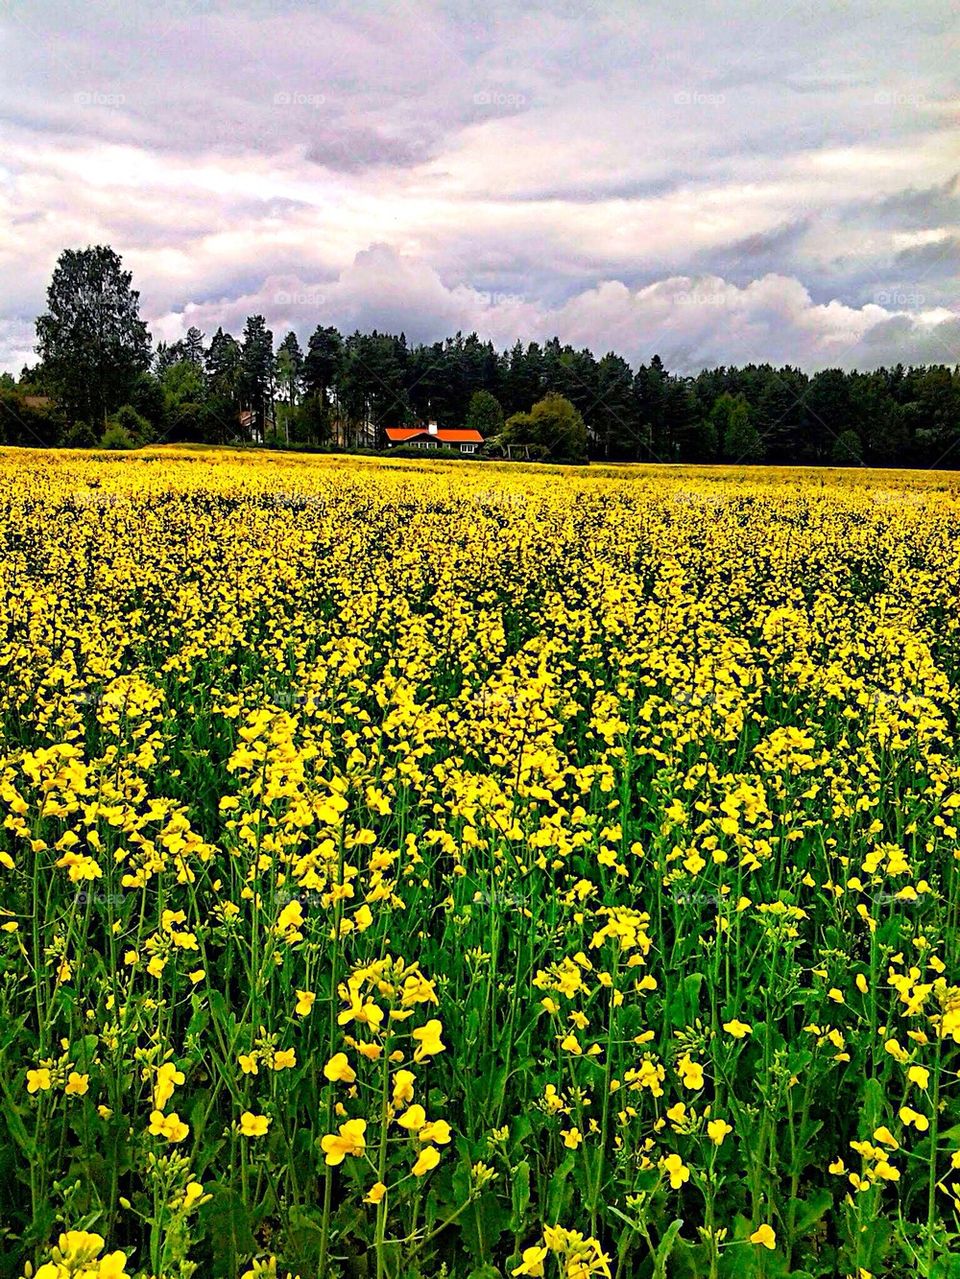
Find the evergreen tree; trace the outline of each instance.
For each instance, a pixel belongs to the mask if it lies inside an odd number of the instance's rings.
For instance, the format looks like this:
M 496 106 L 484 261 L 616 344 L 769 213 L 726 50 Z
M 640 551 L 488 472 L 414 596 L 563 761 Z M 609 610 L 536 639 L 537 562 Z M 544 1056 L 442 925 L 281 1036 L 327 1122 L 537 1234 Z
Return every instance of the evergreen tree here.
M 274 359 L 272 332 L 267 328 L 263 315 L 249 316 L 245 325 L 241 356 L 240 385 L 243 406 L 252 413 L 252 427 L 254 438 L 263 441 L 273 421 Z

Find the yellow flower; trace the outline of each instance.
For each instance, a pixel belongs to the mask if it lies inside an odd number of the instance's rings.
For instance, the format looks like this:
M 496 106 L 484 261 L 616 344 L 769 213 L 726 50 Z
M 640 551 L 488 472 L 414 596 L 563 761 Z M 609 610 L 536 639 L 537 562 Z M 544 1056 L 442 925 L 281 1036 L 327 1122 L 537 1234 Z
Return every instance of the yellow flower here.
M 685 1182 L 689 1180 L 690 1174 L 689 1168 L 685 1166 L 680 1156 L 676 1154 L 670 1154 L 661 1160 L 661 1167 L 669 1176 L 670 1184 L 673 1189 L 680 1189 Z
M 568 1130 L 562 1130 L 561 1134 L 565 1146 L 570 1149 L 577 1149 L 582 1142 L 583 1138 L 578 1128 L 573 1127 Z
M 416 1132 L 420 1130 L 426 1122 L 426 1116 L 423 1106 L 416 1104 L 411 1106 L 405 1112 L 397 1121 L 400 1126 L 412 1132 Z
M 296 1058 L 295 1049 L 291 1049 L 281 1050 L 275 1053 L 272 1065 L 273 1071 L 279 1071 L 292 1068 L 296 1066 Z
M 154 1110 L 151 1114 L 149 1132 L 153 1135 L 164 1136 L 170 1143 L 176 1143 L 185 1139 L 189 1133 L 189 1126 L 180 1120 L 177 1112 L 171 1112 L 168 1116 L 159 1110 Z
M 333 1082 L 353 1083 L 356 1079 L 356 1072 L 350 1065 L 348 1059 L 343 1052 L 335 1053 L 326 1064 L 323 1072 L 326 1078 Z
M 394 1077 L 392 1097 L 392 1105 L 397 1108 L 410 1102 L 414 1095 L 415 1076 L 409 1070 L 401 1069 L 396 1072 Z
M 50 1089 L 52 1085 L 51 1074 L 48 1068 L 43 1067 L 27 1070 L 27 1089 L 28 1093 L 33 1094 L 39 1091 L 46 1091 Z
M 927 1089 L 929 1081 L 929 1070 L 918 1065 L 914 1065 L 909 1068 L 907 1072 L 907 1077 L 909 1081 L 915 1084 L 922 1089 Z
M 752 1027 L 748 1024 L 734 1019 L 723 1024 L 723 1030 L 736 1039 L 742 1039 L 748 1035 L 752 1034 Z
M 258 1060 L 255 1054 L 251 1054 L 247 1055 L 241 1054 L 238 1059 L 239 1064 L 243 1073 L 255 1075 L 259 1074 L 258 1064 Z
M 707 1134 L 710 1140 L 717 1146 L 722 1145 L 724 1139 L 732 1130 L 731 1126 L 721 1119 L 713 1119 L 707 1123 Z
M 153 1094 L 154 1108 L 162 1111 L 173 1094 L 175 1086 L 182 1085 L 185 1081 L 184 1073 L 178 1069 L 173 1062 L 165 1062 L 158 1068 L 154 1085 Z M 144 1077 L 148 1076 L 148 1071 L 144 1071 Z
M 771 1250 L 775 1249 L 776 1243 L 776 1236 L 772 1227 L 767 1224 L 761 1224 L 749 1237 L 749 1242 L 756 1245 L 761 1245 Z
M 187 1185 L 184 1194 L 183 1206 L 185 1210 L 189 1210 L 199 1203 L 203 1196 L 203 1187 L 201 1183 L 194 1181 L 190 1181 Z
M 69 1076 L 64 1089 L 66 1095 L 84 1096 L 88 1091 L 89 1085 L 89 1074 L 80 1074 L 73 1070 Z
M 365 1139 L 366 1121 L 362 1119 L 352 1119 L 340 1125 L 338 1134 L 329 1134 L 322 1137 L 321 1147 L 325 1155 L 325 1160 L 328 1165 L 335 1166 L 343 1162 L 346 1155 L 359 1156 L 365 1148 Z
M 425 1175 L 439 1164 L 441 1158 L 440 1153 L 435 1146 L 428 1146 L 423 1149 L 411 1170 L 414 1176 L 420 1177 Z
M 82 1231 L 68 1231 L 60 1234 L 57 1246 L 53 1251 L 54 1260 L 39 1267 L 33 1279 L 68 1279 L 73 1275 L 78 1279 L 127 1279 L 125 1254 L 118 1250 L 104 1256 L 100 1255 L 104 1246 L 104 1238 L 98 1234 Z
M 354 1020 L 375 1029 L 383 1022 L 383 1010 L 373 1001 L 362 1002 L 358 999 L 352 999 L 349 1008 L 341 1012 L 338 1017 L 338 1024 L 343 1026 Z
M 921 1113 L 916 1111 L 909 1107 L 904 1106 L 899 1109 L 898 1115 L 902 1123 L 908 1127 L 912 1125 L 916 1128 L 918 1132 L 926 1132 L 929 1128 L 929 1121 L 926 1116 Z
M 387 1191 L 387 1186 L 378 1180 L 370 1189 L 364 1197 L 364 1202 L 376 1205 L 380 1203 Z
M 686 1054 L 678 1060 L 677 1066 L 683 1085 L 692 1090 L 698 1090 L 704 1087 L 704 1079 L 703 1068 L 701 1064 L 693 1061 Z
M 249 1138 L 261 1137 L 266 1134 L 271 1122 L 271 1118 L 261 1114 L 255 1114 L 249 1111 L 244 1111 L 240 1119 L 240 1133 Z
M 426 1123 L 417 1134 L 420 1142 L 433 1142 L 437 1144 L 448 1144 L 451 1140 L 451 1131 L 448 1122 L 442 1119 Z M 504 1129 L 504 1134 L 508 1130 Z
M 534 1246 L 524 1249 L 522 1256 L 522 1264 L 510 1271 L 513 1276 L 529 1276 L 533 1279 L 541 1279 L 544 1274 L 544 1263 L 549 1253 L 547 1246 Z
M 431 1018 L 424 1026 L 413 1030 L 412 1037 L 419 1043 L 414 1053 L 414 1060 L 419 1062 L 425 1057 L 435 1055 L 446 1049 L 440 1038 L 442 1027 L 441 1021 Z
M 316 993 L 306 990 L 296 990 L 297 1001 L 295 1008 L 296 1014 L 302 1017 L 309 1015 L 313 1007 L 316 1000 Z

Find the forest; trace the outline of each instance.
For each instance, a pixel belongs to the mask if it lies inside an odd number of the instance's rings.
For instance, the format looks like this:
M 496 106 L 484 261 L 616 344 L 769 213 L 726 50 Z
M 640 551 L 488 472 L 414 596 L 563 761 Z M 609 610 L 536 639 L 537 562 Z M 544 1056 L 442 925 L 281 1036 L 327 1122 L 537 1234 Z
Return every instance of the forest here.
M 307 337 L 290 330 L 277 342 L 263 315 L 248 316 L 240 337 L 219 328 L 210 336 L 192 326 L 179 341 L 153 343 L 139 312 L 139 297 L 114 250 L 100 246 L 61 253 L 48 293 L 47 312 L 37 319 L 37 364 L 0 376 L 0 441 L 8 445 L 133 447 L 150 442 L 250 443 L 313 449 L 383 448 L 386 428 L 436 421 L 441 427 L 475 427 L 485 438 L 487 455 L 558 461 L 708 462 L 955 467 L 960 459 L 960 368 L 943 365 L 810 372 L 788 365 L 753 364 L 707 368 L 692 376 L 671 371 L 657 353 L 635 366 L 613 350 L 602 355 L 552 339 L 499 350 L 476 334 L 459 333 L 431 343 L 409 343 L 404 333 L 343 332 L 321 320 Z

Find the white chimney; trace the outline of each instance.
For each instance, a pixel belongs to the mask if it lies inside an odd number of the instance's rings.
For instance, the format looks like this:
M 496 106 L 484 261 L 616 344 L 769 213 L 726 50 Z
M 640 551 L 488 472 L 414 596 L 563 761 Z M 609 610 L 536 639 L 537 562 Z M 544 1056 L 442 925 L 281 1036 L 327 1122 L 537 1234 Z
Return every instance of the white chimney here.
M 430 435 L 437 435 L 438 427 L 436 421 L 429 421 L 427 425 L 427 430 Z

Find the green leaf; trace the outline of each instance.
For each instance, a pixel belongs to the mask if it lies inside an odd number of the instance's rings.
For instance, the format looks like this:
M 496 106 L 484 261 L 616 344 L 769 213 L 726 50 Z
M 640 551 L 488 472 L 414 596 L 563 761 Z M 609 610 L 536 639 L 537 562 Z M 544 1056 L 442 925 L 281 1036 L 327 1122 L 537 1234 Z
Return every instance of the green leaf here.
M 802 1235 L 818 1222 L 833 1205 L 833 1196 L 827 1188 L 820 1188 L 804 1200 L 791 1200 L 790 1208 L 795 1210 L 794 1228 L 796 1235 Z
M 512 1209 L 511 1228 L 516 1234 L 522 1229 L 525 1215 L 530 1201 L 530 1166 L 528 1160 L 522 1160 L 513 1171 L 511 1187 Z
M 675 1219 L 667 1229 L 657 1247 L 654 1259 L 654 1279 L 666 1279 L 666 1266 L 671 1254 L 678 1235 L 683 1225 L 683 1219 Z
M 251 1229 L 248 1212 L 239 1194 L 228 1186 L 216 1182 L 212 1187 L 205 1187 L 212 1196 L 211 1200 L 200 1208 L 200 1221 L 210 1242 L 214 1260 L 211 1274 L 217 1279 L 234 1279 L 244 1262 L 256 1252 L 256 1242 Z
M 563 1220 L 565 1216 L 565 1210 L 572 1193 L 572 1189 L 567 1182 L 574 1165 L 574 1156 L 570 1152 L 550 1178 L 547 1191 L 545 1220 L 555 1222 Z

